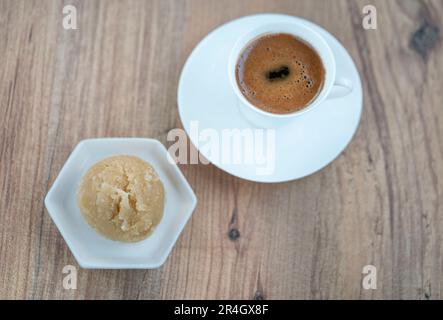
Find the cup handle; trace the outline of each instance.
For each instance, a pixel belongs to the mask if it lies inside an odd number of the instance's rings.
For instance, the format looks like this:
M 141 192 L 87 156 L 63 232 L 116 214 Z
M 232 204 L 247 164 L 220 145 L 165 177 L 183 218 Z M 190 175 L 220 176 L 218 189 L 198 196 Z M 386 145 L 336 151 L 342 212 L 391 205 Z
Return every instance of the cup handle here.
M 331 99 L 340 98 L 348 95 L 352 92 L 353 88 L 353 83 L 349 79 L 342 77 L 336 79 L 330 92 L 326 99 L 328 100 Z

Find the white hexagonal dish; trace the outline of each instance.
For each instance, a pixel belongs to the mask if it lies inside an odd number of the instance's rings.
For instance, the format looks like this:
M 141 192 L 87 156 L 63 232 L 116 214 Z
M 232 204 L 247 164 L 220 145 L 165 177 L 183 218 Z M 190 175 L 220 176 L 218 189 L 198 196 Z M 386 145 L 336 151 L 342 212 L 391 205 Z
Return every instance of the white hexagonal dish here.
M 137 138 L 104 138 L 84 140 L 77 145 L 64 165 L 45 198 L 45 205 L 50 215 L 80 266 L 86 268 L 121 269 L 146 268 L 157 268 L 163 264 L 193 211 L 197 201 L 194 193 L 177 166 L 168 160 L 169 155 L 165 147 L 158 140 Z M 134 155 L 150 163 L 155 169 L 164 185 L 166 198 L 163 218 L 150 237 L 139 242 L 133 243 L 126 243 L 110 240 L 100 235 L 86 223 L 77 205 L 77 192 L 82 176 L 92 165 L 104 158 L 118 154 Z

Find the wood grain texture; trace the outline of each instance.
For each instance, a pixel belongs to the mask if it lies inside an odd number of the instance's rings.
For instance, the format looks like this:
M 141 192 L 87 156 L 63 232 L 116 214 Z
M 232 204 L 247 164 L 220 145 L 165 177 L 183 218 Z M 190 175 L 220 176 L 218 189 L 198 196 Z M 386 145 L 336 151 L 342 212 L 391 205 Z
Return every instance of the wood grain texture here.
M 443 295 L 443 68 L 441 37 L 443 2 L 439 0 L 370 1 L 378 10 L 378 30 L 366 31 L 361 26 L 363 0 L 315 1 L 311 0 L 265 1 L 209 0 L 114 1 L 0 0 L 0 298 L 71 299 L 189 299 L 193 298 L 290 299 L 442 299 Z M 74 146 L 83 138 L 117 136 L 156 137 L 166 144 L 166 133 L 172 128 L 181 126 L 176 109 L 176 91 L 180 70 L 194 46 L 212 29 L 234 18 L 259 12 L 280 12 L 307 18 L 323 26 L 338 38 L 350 52 L 361 74 L 364 87 L 364 110 L 360 127 L 353 141 L 342 155 L 322 171 L 298 181 L 272 185 L 253 183 L 235 178 L 210 165 L 193 165 L 180 167 L 200 200 L 198 206 L 164 266 L 156 270 L 78 270 L 78 290 L 64 290 L 62 286 L 62 267 L 76 262 L 42 204 L 45 195 Z M 78 30 L 63 30 L 62 9 L 65 4 L 74 4 L 78 11 Z M 362 266 L 374 264 L 378 271 L 377 290 L 362 290 Z

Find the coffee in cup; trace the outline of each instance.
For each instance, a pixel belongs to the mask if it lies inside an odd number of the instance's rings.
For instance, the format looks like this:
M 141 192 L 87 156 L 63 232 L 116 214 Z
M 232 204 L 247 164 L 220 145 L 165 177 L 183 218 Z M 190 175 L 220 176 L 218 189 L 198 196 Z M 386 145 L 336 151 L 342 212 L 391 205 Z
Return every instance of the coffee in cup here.
M 325 69 L 319 54 L 311 46 L 301 39 L 291 34 L 285 33 L 273 33 L 263 35 L 252 41 L 245 47 L 238 59 L 235 72 L 236 82 L 242 94 L 254 106 L 267 112 L 278 114 L 287 114 L 299 111 L 308 106 L 314 101 L 323 87 L 325 80 Z

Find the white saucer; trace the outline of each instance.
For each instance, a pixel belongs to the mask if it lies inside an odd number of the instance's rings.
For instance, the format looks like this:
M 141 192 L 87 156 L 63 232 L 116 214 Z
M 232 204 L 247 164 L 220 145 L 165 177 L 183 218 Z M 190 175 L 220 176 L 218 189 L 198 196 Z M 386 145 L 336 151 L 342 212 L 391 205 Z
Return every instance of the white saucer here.
M 337 70 L 353 83 L 353 91 L 345 97 L 328 100 L 313 110 L 295 119 L 290 125 L 276 129 L 276 150 L 275 169 L 271 175 L 259 175 L 254 165 L 225 164 L 217 157 L 213 157 L 207 152 L 200 150 L 205 157 L 217 167 L 237 177 L 258 182 L 283 182 L 301 178 L 320 170 L 335 159 L 345 148 L 351 140 L 358 127 L 362 110 L 362 89 L 360 77 L 351 57 L 338 40 L 325 30 L 310 22 L 296 17 L 276 14 L 260 14 L 241 18 L 225 24 L 208 34 L 196 47 L 188 59 L 181 73 L 178 90 L 178 109 L 183 126 L 194 145 L 198 148 L 198 142 L 190 133 L 191 121 L 198 121 L 199 131 L 209 127 L 220 132 L 224 129 L 237 128 L 255 128 L 240 113 L 237 103 L 237 98 L 229 84 L 227 68 L 230 51 L 239 36 L 260 25 L 275 22 L 291 22 L 295 20 L 307 24 L 325 38 L 333 51 L 336 60 Z

